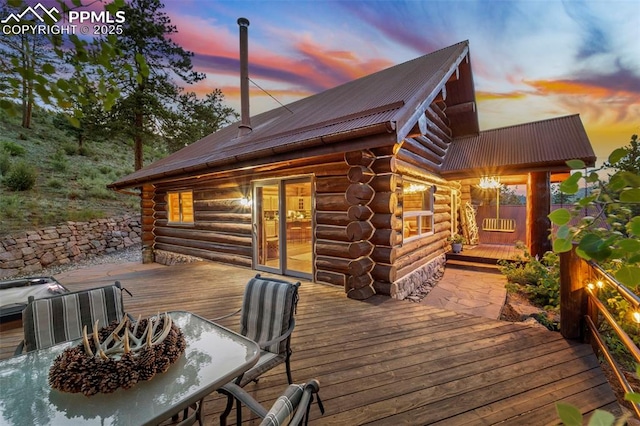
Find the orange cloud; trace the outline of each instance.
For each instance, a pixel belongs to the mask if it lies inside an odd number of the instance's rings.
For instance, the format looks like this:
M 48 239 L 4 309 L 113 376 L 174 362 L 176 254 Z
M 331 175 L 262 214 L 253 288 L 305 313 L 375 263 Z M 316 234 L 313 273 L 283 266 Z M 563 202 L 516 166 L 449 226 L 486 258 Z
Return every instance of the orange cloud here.
M 500 100 L 503 99 L 523 99 L 528 95 L 523 92 L 509 92 L 505 93 L 489 92 L 476 91 L 476 100 L 479 101 Z

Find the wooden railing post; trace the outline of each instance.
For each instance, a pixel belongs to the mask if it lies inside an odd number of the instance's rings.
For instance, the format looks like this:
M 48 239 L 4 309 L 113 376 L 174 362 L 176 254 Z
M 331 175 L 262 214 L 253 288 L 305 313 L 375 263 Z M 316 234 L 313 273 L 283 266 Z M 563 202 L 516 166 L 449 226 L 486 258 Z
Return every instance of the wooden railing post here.
M 573 250 L 560 254 L 560 331 L 563 337 L 567 339 L 584 339 L 584 317 L 587 313 L 587 296 L 584 291 L 584 272 L 583 267 L 584 263 L 581 258 L 577 256 L 574 245 Z

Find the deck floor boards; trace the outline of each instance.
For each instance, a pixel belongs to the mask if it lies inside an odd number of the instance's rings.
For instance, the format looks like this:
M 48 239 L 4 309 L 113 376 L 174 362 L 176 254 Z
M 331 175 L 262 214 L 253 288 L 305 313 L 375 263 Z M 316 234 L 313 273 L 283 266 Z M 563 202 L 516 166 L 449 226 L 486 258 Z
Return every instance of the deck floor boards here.
M 466 315 L 418 304 L 376 296 L 363 302 L 347 299 L 341 288 L 303 282 L 296 318 L 297 324 L 292 341 L 292 370 L 296 382 L 318 377 L 326 413 L 322 417 L 315 405 L 311 411 L 311 425 L 408 424 L 476 425 L 491 424 L 537 425 L 558 423 L 554 404 L 559 400 L 575 404 L 585 415 L 600 407 L 618 413 L 620 409 L 590 346 L 564 340 L 558 333 L 528 326 Z M 204 262 L 136 272 L 126 272 L 90 282 L 61 281 L 71 290 L 93 287 L 118 280 L 134 295 L 125 295 L 125 308 L 135 316 L 173 310 L 187 310 L 208 318 L 215 318 L 240 308 L 245 283 L 256 272 L 243 268 L 236 268 L 211 262 Z M 287 385 L 283 365 L 263 375 L 259 382 L 247 385 L 246 390 L 265 405 L 270 405 Z M 0 329 L 0 358 L 10 357 L 22 334 L 20 323 L 4 323 Z M 216 425 L 225 401 L 215 393 L 204 399 L 205 425 Z M 221 324 L 237 331 L 238 317 L 221 320 Z M 245 410 L 245 424 L 259 423 Z

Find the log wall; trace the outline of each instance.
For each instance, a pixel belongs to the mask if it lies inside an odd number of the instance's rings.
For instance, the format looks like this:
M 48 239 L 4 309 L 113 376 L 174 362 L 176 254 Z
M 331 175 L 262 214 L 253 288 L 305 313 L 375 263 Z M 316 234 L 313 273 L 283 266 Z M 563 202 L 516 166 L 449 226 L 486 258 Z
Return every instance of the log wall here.
M 201 179 L 175 184 L 157 185 L 153 199 L 155 224 L 154 231 L 155 242 L 154 249 L 162 250 L 251 268 L 252 260 L 251 208 L 242 207 L 239 201 L 250 193 L 250 181 L 248 177 L 238 177 L 233 179 Z M 194 224 L 172 224 L 167 221 L 167 192 L 189 190 L 193 190 L 194 216 Z
M 334 173 L 316 176 L 315 196 L 316 200 L 314 218 L 316 224 L 315 233 L 315 281 L 342 286 L 348 294 L 354 289 L 364 288 L 371 284 L 370 270 L 373 266 L 369 255 L 374 246 L 367 240 L 373 232 L 373 226 L 367 221 L 371 214 L 366 205 L 374 193 L 371 187 L 361 182 L 369 180 L 372 174 L 368 167 L 370 153 L 365 150 L 346 154 L 342 169 L 334 169 Z M 358 206 L 363 209 L 351 209 L 352 206 Z M 353 163 L 357 167 L 350 167 L 349 162 Z M 351 293 L 352 297 L 357 293 Z

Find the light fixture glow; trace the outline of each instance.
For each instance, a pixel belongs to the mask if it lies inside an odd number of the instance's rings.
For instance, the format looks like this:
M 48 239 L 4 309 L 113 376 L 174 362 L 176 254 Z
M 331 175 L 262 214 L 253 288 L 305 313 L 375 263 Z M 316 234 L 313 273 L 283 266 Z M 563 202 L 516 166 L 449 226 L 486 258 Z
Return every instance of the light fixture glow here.
M 251 205 L 251 200 L 247 197 L 242 197 L 240 200 L 240 205 L 243 207 L 250 207 Z
M 633 319 L 636 323 L 640 323 L 640 312 L 635 311 L 632 315 Z
M 592 291 L 595 289 L 595 285 L 592 283 L 588 283 L 587 286 L 588 289 Z
M 598 288 L 602 289 L 604 286 L 604 285 L 603 281 L 598 281 L 596 284 Z
M 499 176 L 482 176 L 479 183 L 479 187 L 484 189 L 499 188 L 501 185 Z

